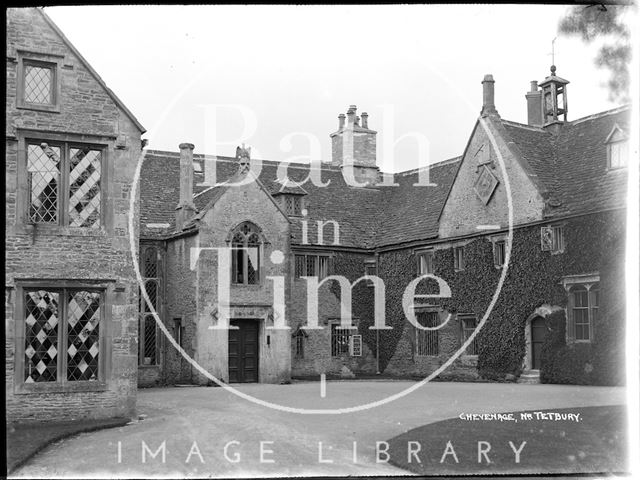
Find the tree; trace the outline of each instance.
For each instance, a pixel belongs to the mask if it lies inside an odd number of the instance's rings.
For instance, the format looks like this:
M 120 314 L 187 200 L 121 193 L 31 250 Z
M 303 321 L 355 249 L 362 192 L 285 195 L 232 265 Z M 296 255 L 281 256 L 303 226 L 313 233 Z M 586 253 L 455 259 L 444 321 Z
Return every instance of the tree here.
M 594 61 L 599 68 L 604 68 L 610 70 L 610 77 L 607 83 L 609 90 L 609 99 L 616 102 L 626 102 L 630 101 L 629 92 L 629 64 L 632 54 L 632 48 L 630 42 L 630 30 L 626 22 L 627 16 L 635 11 L 635 5 L 582 5 L 571 7 L 564 17 L 560 20 L 558 28 L 560 34 L 567 36 L 580 36 L 582 40 L 589 44 L 598 39 L 605 38 Z

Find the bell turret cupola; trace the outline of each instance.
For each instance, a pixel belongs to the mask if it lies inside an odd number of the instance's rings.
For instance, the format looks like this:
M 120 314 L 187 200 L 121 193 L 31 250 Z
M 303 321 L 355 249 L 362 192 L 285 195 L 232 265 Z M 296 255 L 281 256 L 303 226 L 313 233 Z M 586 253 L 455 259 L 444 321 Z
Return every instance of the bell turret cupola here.
M 551 65 L 551 75 L 546 77 L 540 84 L 542 96 L 542 108 L 543 126 L 559 123 L 567 122 L 567 97 L 566 86 L 570 82 L 556 75 L 556 65 Z

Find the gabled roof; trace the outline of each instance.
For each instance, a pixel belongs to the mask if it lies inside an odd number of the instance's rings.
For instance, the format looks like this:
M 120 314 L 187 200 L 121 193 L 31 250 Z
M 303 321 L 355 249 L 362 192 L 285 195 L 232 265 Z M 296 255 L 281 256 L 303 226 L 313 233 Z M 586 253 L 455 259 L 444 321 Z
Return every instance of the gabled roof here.
M 429 180 L 437 186 L 415 186 L 420 175 L 417 170 L 394 174 L 392 179 L 400 186 L 351 187 L 345 181 L 340 167 L 325 163 L 320 168 L 321 181 L 331 183 L 326 187 L 319 187 L 309 181 L 302 184 L 314 167 L 307 164 L 289 164 L 288 177 L 303 186 L 308 216 L 291 218 L 292 245 L 302 245 L 301 221 L 307 221 L 309 243 L 317 242 L 317 222 L 335 220 L 340 226 L 340 247 L 367 249 L 435 239 L 438 234 L 438 219 L 460 166 L 461 156 L 429 166 Z M 623 171 L 612 171 L 607 168 L 606 139 L 616 124 L 628 134 L 629 124 L 629 106 L 564 123 L 556 134 L 546 129 L 495 118 L 498 133 L 524 167 L 547 201 L 546 216 L 557 217 L 587 213 L 625 206 L 626 176 Z M 175 209 L 179 201 L 179 153 L 148 150 L 146 154 L 141 176 L 141 238 L 165 238 L 175 232 Z M 194 173 L 194 204 L 201 211 L 214 204 L 226 192 L 224 181 L 234 176 L 239 166 L 235 158 L 194 155 L 194 161 L 201 162 L 206 158 L 214 159 L 217 183 L 214 187 L 201 185 L 204 179 L 203 173 Z M 259 179 L 265 190 L 273 195 L 282 189 L 282 183 L 277 181 L 278 162 L 263 160 Z M 332 243 L 331 224 L 325 227 L 325 246 Z M 157 224 L 169 224 L 161 229 Z
M 607 164 L 607 139 L 616 124 L 628 134 L 630 118 L 629 105 L 561 124 L 556 134 L 547 129 L 520 124 L 504 120 L 500 120 L 509 137 L 506 141 L 513 141 L 536 175 L 549 192 L 546 215 L 550 216 L 572 215 L 620 207 L 625 204 L 626 192 L 626 176 L 619 171 L 611 171 Z
M 85 58 L 80 53 L 48 15 L 40 7 L 36 9 L 47 23 L 56 33 L 73 53 L 80 60 L 83 65 L 93 76 L 100 85 L 107 93 L 114 102 L 130 119 L 141 132 L 145 134 L 146 130 L 133 114 L 126 106 L 106 84 Z

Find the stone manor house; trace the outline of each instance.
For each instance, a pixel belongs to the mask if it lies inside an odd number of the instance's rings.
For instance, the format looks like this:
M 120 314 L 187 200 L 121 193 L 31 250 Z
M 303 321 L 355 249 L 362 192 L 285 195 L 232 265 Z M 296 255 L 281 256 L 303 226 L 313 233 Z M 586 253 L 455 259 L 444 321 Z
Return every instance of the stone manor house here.
M 377 167 L 375 124 L 353 106 L 338 116 L 337 130 L 330 134 L 333 156 L 319 165 L 290 164 L 284 173 L 279 161 L 251 159 L 249 148 L 239 147 L 235 158 L 198 153 L 193 144 L 183 143 L 176 152 L 146 150 L 141 171 L 135 231 L 129 232 L 127 220 L 134 168 L 143 148 L 141 125 L 40 9 L 21 9 L 8 12 L 7 73 L 6 392 L 10 419 L 133 415 L 136 385 L 212 384 L 188 358 L 223 382 L 285 383 L 294 378 L 373 376 L 425 377 L 436 372 L 440 379 L 605 384 L 623 381 L 625 205 L 629 146 L 629 105 L 569 121 L 567 99 L 568 81 L 558 76 L 554 65 L 548 76 L 525 92 L 526 124 L 502 119 L 494 103 L 494 78 L 487 74 L 482 81 L 482 110 L 459 156 L 430 166 L 426 183 L 424 169 L 388 174 Z M 141 296 L 128 243 L 131 237 L 138 246 L 138 265 L 146 293 Z M 373 330 L 377 301 L 385 315 L 387 329 Z M 340 324 L 347 304 L 351 305 L 352 329 Z M 317 329 L 307 306 L 317 301 Z M 349 280 L 341 287 L 338 275 Z

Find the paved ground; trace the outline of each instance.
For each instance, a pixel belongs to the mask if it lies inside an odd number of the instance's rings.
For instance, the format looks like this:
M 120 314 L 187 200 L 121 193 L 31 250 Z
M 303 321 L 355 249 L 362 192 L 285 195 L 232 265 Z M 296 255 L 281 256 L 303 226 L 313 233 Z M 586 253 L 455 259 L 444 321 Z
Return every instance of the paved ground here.
M 466 413 L 502 412 L 550 408 L 624 404 L 623 388 L 546 385 L 459 383 L 431 383 L 411 394 L 384 406 L 360 412 L 333 416 L 292 414 L 263 407 L 240 398 L 221 388 L 189 387 L 140 390 L 138 398 L 138 412 L 147 416 L 144 420 L 124 427 L 79 435 L 52 445 L 15 472 L 15 477 L 176 477 L 219 477 L 329 475 L 402 475 L 406 472 L 384 463 L 376 463 L 376 441 L 384 441 L 415 427 Z M 354 382 L 327 382 L 325 398 L 320 398 L 320 383 L 304 383 L 289 385 L 244 385 L 240 390 L 264 400 L 298 408 L 343 408 L 381 399 L 410 386 L 412 382 Z M 147 452 L 143 463 L 143 441 L 153 454 L 164 441 L 166 446 L 165 463 L 160 450 L 155 459 Z M 261 463 L 260 442 L 274 442 L 264 444 Z M 355 462 L 353 456 L 354 441 L 357 445 Z M 118 462 L 118 444 L 122 453 Z M 318 457 L 321 442 L 322 460 Z

